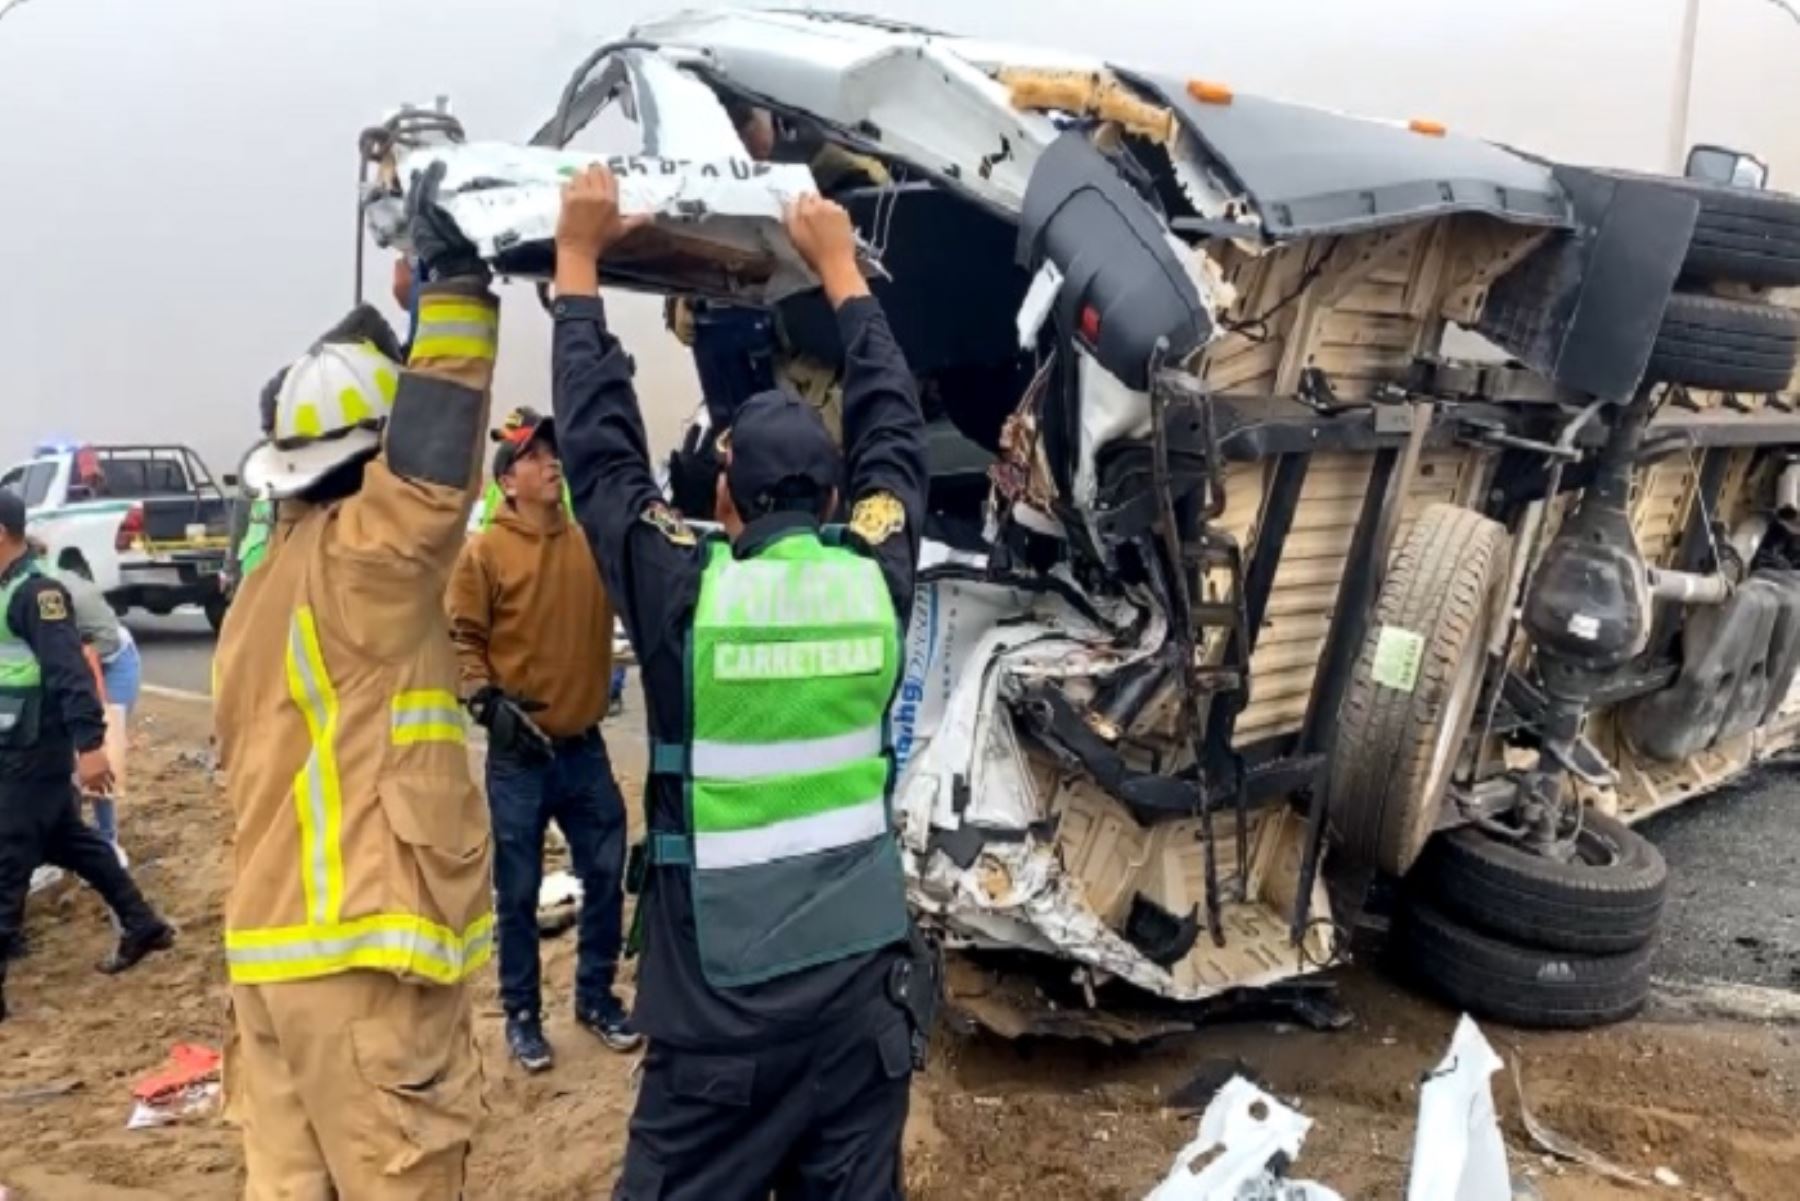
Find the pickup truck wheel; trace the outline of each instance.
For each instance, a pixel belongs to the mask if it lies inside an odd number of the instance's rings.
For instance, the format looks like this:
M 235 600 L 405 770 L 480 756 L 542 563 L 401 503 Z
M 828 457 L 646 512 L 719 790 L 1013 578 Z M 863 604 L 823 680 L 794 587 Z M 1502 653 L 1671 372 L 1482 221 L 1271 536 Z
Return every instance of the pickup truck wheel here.
M 1452 1004 L 1479 1016 L 1523 1027 L 1581 1028 L 1621 1021 L 1637 1013 L 1648 997 L 1653 943 L 1616 955 L 1589 955 L 1521 946 L 1475 932 L 1428 904 L 1416 900 L 1396 914 L 1388 947 L 1397 972 Z
M 1471 510 L 1441 503 L 1424 508 L 1392 561 L 1341 708 L 1331 756 L 1328 806 L 1336 849 L 1350 859 L 1401 876 L 1413 865 L 1431 834 L 1441 802 L 1475 714 L 1485 662 L 1483 642 L 1508 562 L 1506 529 Z
M 1444 911 L 1482 932 L 1541 949 L 1610 955 L 1634 950 L 1653 940 L 1659 926 L 1667 879 L 1667 866 L 1656 846 L 1616 819 L 1591 811 L 1585 814 L 1572 861 L 1553 860 L 1471 826 L 1438 835 L 1429 845 L 1408 882 Z
M 1800 312 L 1765 303 L 1675 292 L 1670 297 L 1647 370 L 1648 379 L 1724 391 L 1768 394 L 1787 390 L 1800 360 Z

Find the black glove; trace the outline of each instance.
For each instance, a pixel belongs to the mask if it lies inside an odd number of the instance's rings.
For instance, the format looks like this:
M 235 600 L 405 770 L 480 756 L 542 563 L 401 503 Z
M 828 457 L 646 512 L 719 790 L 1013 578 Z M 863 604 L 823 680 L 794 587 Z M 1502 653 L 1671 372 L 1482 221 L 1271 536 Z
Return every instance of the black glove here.
M 528 714 L 545 709 L 543 702 L 509 696 L 496 686 L 487 685 L 468 699 L 468 708 L 475 721 L 488 730 L 490 749 L 532 763 L 548 762 L 554 755 L 551 740 Z
M 715 518 L 717 480 L 723 465 L 717 450 L 717 429 L 709 428 L 703 434 L 697 426 L 692 426 L 684 437 L 682 445 L 670 454 L 668 471 L 672 504 L 686 519 L 710 521 Z
M 439 192 L 447 168 L 440 159 L 434 162 L 421 173 L 415 173 L 405 202 L 409 234 L 415 257 L 422 267 L 424 281 L 433 282 L 454 278 L 475 277 L 486 279 L 490 273 L 474 247 L 439 204 Z
M 399 341 L 391 325 L 373 306 L 365 303 L 354 308 L 318 339 L 318 344 L 333 344 L 369 342 L 386 357 L 397 362 L 403 361 Z

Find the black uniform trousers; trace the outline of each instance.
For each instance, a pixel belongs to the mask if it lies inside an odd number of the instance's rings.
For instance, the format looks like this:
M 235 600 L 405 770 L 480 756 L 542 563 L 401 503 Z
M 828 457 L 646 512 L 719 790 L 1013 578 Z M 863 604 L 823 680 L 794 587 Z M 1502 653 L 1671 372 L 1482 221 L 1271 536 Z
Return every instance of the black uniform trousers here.
M 700 1053 L 652 1041 L 647 1053 L 624 1166 L 612 1201 L 769 1201 L 894 1201 L 902 1199 L 901 1152 L 912 1068 L 910 1025 L 903 1011 L 883 996 L 848 1017 L 792 1041 L 726 1054 Z
M 0 769 L 0 979 L 21 930 L 30 877 L 41 864 L 49 863 L 74 873 L 93 887 L 115 913 L 125 931 L 140 930 L 158 919 L 120 862 L 114 847 L 80 819 L 78 797 L 67 766 L 55 774 L 12 776 Z

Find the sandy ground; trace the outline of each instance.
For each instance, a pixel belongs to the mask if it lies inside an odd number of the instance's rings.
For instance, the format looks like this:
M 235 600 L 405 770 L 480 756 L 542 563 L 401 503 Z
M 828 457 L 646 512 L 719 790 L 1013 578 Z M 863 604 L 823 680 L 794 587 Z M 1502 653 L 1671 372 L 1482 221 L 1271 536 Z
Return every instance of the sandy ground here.
M 1356 1017 L 1349 1029 L 1328 1035 L 1266 1023 L 1225 1025 L 1135 1048 L 945 1035 L 917 1087 L 908 1135 L 910 1195 L 917 1201 L 1142 1198 L 1195 1128 L 1183 1087 L 1240 1066 L 1317 1120 L 1297 1173 L 1329 1183 L 1350 1199 L 1401 1195 L 1421 1076 L 1441 1056 L 1456 1015 L 1399 990 L 1370 971 L 1342 971 L 1341 1000 Z M 35 901 L 29 921 L 34 953 L 14 966 L 8 990 L 16 1016 L 0 1028 L 0 1181 L 31 1201 L 227 1201 L 241 1190 L 235 1134 L 212 1118 L 156 1131 L 126 1132 L 130 1086 L 181 1040 L 221 1045 L 225 1012 L 219 939 L 227 822 L 198 756 L 210 717 L 203 707 L 153 700 L 139 722 L 135 800 L 122 818 L 142 883 L 184 928 L 180 948 L 117 980 L 92 972 L 111 937 L 100 905 L 84 888 Z M 1544 1121 L 1642 1175 L 1667 1166 L 1686 1183 L 1669 1194 L 1734 1199 L 1793 1197 L 1800 1191 L 1800 1026 L 1686 1020 L 1653 1010 L 1644 1020 L 1597 1033 L 1544 1035 L 1489 1028 L 1496 1049 L 1521 1065 L 1532 1107 Z M 479 1024 L 490 1116 L 472 1157 L 470 1201 L 575 1201 L 606 1196 L 618 1165 L 633 1092 L 632 1061 L 605 1052 L 567 1017 L 573 946 L 566 937 L 546 944 L 547 1004 L 559 1061 L 554 1073 L 528 1080 L 505 1062 L 491 978 L 483 980 Z M 1495 1081 L 1513 1164 L 1551 1201 L 1639 1196 L 1578 1167 L 1551 1168 L 1527 1145 L 1513 1088 L 1504 1075 Z

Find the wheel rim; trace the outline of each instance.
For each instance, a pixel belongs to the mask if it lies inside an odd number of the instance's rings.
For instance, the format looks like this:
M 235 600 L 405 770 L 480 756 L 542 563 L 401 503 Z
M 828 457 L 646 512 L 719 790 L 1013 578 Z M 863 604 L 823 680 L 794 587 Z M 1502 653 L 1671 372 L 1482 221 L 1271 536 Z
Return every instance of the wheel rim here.
M 1621 845 L 1613 838 L 1589 824 L 1584 824 L 1577 838 L 1572 860 L 1592 868 L 1609 868 L 1621 863 L 1624 857 Z

